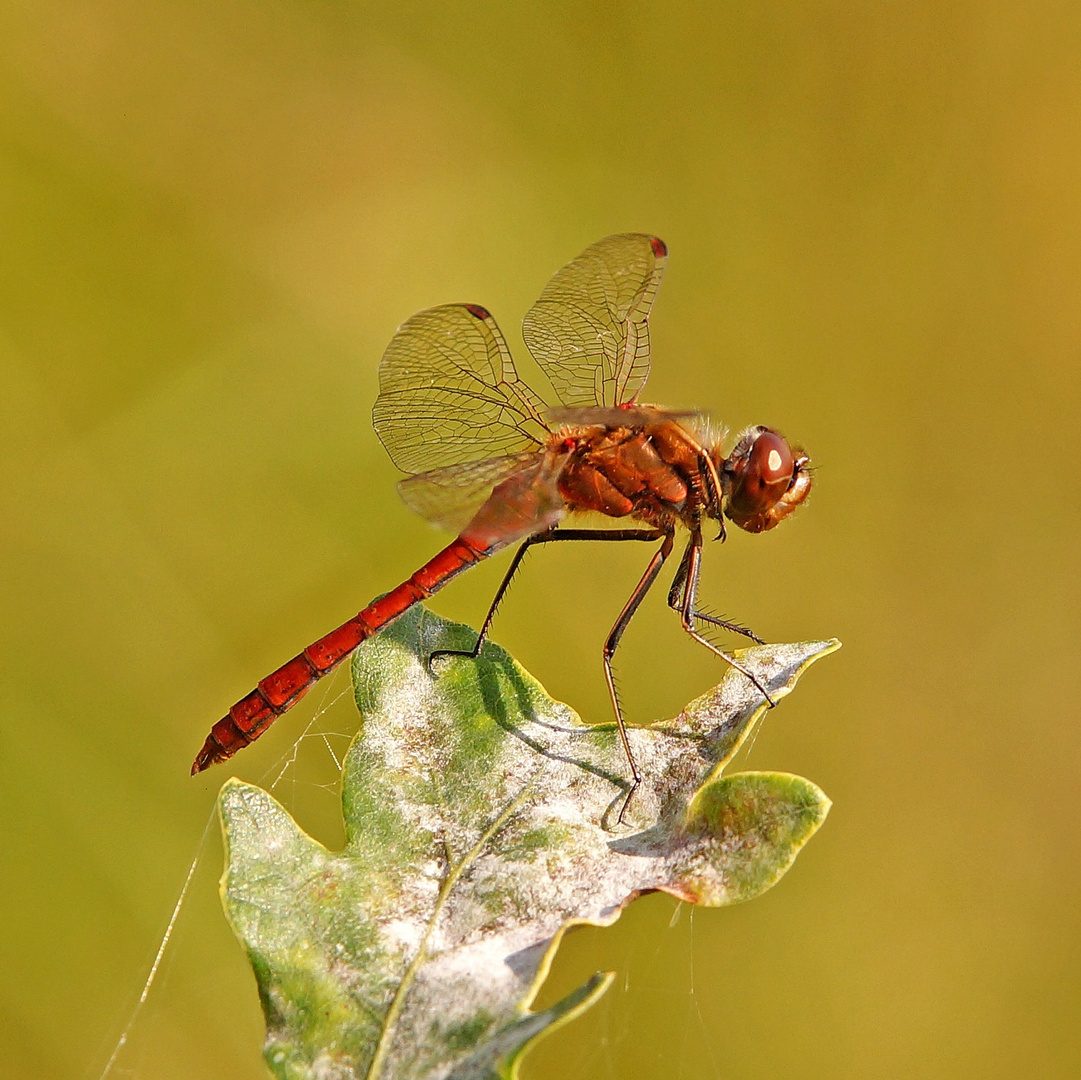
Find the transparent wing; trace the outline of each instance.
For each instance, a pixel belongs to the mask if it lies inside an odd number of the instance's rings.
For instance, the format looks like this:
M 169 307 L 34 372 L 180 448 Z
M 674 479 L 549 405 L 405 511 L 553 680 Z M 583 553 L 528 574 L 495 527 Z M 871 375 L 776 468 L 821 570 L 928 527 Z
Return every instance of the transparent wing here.
M 557 448 L 534 456 L 531 464 L 513 473 L 495 487 L 488 498 L 461 532 L 463 538 L 486 547 L 502 546 L 541 532 L 556 524 L 566 514 L 566 506 L 558 487 L 559 477 L 570 456 Z
M 491 315 L 480 305 L 447 305 L 418 312 L 400 327 L 384 353 L 380 367 L 380 392 L 373 409 L 373 421 L 377 434 L 395 464 L 404 471 L 417 474 L 447 466 L 539 449 L 548 433 L 543 418 L 545 403 L 519 378 L 501 332 Z
M 447 466 L 409 477 L 399 483 L 398 488 L 401 497 L 408 507 L 432 523 L 458 533 L 474 516 L 491 494 L 495 487 L 513 475 L 531 470 L 545 457 L 542 450 Z
M 524 319 L 523 336 L 530 351 L 551 382 L 561 402 L 567 406 L 616 406 L 633 400 L 646 381 L 651 364 L 647 318 L 660 283 L 667 255 L 666 245 L 657 238 L 642 234 L 620 234 L 598 241 L 555 274 Z

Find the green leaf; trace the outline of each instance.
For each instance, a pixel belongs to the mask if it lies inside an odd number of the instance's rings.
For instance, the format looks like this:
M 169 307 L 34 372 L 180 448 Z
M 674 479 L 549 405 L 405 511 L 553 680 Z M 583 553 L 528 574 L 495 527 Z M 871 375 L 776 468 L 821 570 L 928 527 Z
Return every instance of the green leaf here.
M 353 665 L 354 693 L 364 721 L 343 765 L 343 803 L 347 841 L 342 852 L 331 852 L 303 832 L 271 794 L 233 778 L 224 785 L 219 802 L 228 858 L 221 888 L 224 908 L 256 974 L 267 1023 L 266 1061 L 282 1080 L 515 1077 L 521 1055 L 534 1039 L 590 1007 L 612 979 L 603 973 L 547 1011 L 529 1010 L 564 931 L 574 923 L 611 924 L 628 902 L 645 892 L 661 890 L 691 902 L 715 906 L 753 898 L 776 883 L 829 812 L 829 799 L 810 781 L 783 773 L 721 773 L 767 708 L 761 695 L 745 677 L 731 669 L 720 684 L 669 721 L 628 732 L 644 779 L 619 823 L 629 772 L 615 725 L 585 725 L 497 646 L 487 645 L 479 658 L 442 661 L 434 678 L 424 663 L 432 650 L 469 648 L 474 632 L 416 608 L 358 649 Z M 778 700 L 812 662 L 840 647 L 836 641 L 748 648 L 737 655 Z

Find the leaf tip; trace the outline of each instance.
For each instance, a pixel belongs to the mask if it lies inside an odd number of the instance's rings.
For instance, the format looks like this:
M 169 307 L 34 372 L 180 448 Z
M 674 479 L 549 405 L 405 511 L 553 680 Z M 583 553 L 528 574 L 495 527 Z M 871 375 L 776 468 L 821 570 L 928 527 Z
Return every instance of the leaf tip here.
M 593 1006 L 608 990 L 617 975 L 614 971 L 596 972 L 589 980 L 551 1007 L 535 1013 L 525 1011 L 517 1025 L 526 1037 L 504 1059 L 497 1073 L 502 1080 L 519 1080 L 519 1067 L 524 1056 L 539 1040 L 574 1020 Z

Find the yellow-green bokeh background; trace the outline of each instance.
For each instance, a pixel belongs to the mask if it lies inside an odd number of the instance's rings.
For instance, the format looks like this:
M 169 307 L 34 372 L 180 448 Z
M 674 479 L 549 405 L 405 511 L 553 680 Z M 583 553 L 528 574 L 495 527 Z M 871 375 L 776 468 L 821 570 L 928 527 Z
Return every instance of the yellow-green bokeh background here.
M 768 721 L 747 763 L 813 777 L 836 802 L 828 823 L 777 890 L 741 909 L 691 912 L 660 896 L 641 901 L 614 930 L 572 935 L 546 995 L 611 966 L 622 974 L 604 1003 L 530 1056 L 526 1077 L 1068 1078 L 1081 1074 L 1078 654 L 1078 418 L 1081 346 L 1081 8 L 1076 3 L 972 2 L 400 4 L 16 0 L 0 12 L 0 534 L 3 682 L 0 694 L 0 1073 L 15 1080 L 98 1076 L 131 1011 L 227 768 L 190 780 L 187 766 L 211 722 L 259 677 L 417 567 L 441 539 L 395 500 L 396 475 L 369 426 L 379 355 L 397 325 L 420 307 L 461 299 L 490 306 L 520 354 L 519 320 L 551 273 L 590 242 L 613 231 L 651 230 L 669 242 L 672 260 L 654 315 L 653 401 L 707 407 L 731 425 L 767 421 L 806 443 L 819 467 L 812 503 L 774 535 L 737 537 L 708 553 L 706 598 L 775 640 L 838 635 L 845 642 Z M 213 826 L 161 977 L 135 1024 L 116 1076 L 245 1080 L 262 1076 L 255 986 L 215 904 L 220 845 Z M 598 647 L 635 576 L 642 552 L 539 552 L 500 616 L 495 636 L 586 718 L 608 718 Z M 667 715 L 720 677 L 717 663 L 684 639 L 658 596 L 626 637 L 622 682 L 635 720 Z M 322 838 L 337 836 L 319 743 L 307 742 L 299 781 L 276 790 Z M 319 694 L 234 763 L 240 776 L 263 779 L 316 710 Z M 455 582 L 435 608 L 477 623 L 503 563 Z M 347 732 L 353 716 L 340 700 L 320 723 Z

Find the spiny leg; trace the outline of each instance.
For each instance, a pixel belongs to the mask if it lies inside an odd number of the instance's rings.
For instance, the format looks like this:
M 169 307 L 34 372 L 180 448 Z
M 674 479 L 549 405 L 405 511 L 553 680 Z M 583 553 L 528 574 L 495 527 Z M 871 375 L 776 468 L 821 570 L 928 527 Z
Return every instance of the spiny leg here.
M 631 749 L 614 680 L 611 662 L 622 636 L 649 589 L 653 585 L 673 547 L 674 534 L 670 531 L 665 533 L 662 545 L 653 556 L 645 572 L 633 591 L 606 640 L 603 651 L 603 658 L 606 680 L 624 750 L 631 769 L 633 781 L 620 812 L 618 820 L 622 824 L 623 817 L 634 793 L 641 782 L 641 777 Z
M 684 611 L 684 592 L 694 545 L 694 535 L 685 550 L 669 591 L 667 602 L 669 607 L 682 615 Z M 721 629 L 736 633 L 749 638 L 758 644 L 765 644 L 764 640 L 748 628 L 738 623 L 696 610 L 689 612 L 691 619 L 699 619 Z
M 702 540 L 700 531 L 695 529 L 692 533 L 683 561 L 687 564 L 683 584 L 683 595 L 680 610 L 682 627 L 690 636 L 723 659 L 731 666 L 748 678 L 764 697 L 770 708 L 776 704 L 766 689 L 753 674 L 730 655 L 718 648 L 698 632 L 694 624 L 694 619 L 704 617 L 694 612 L 694 605 L 700 573 L 701 549 Z
M 664 535 L 663 531 L 654 529 L 605 530 L 601 529 L 552 529 L 527 538 L 518 548 L 490 606 L 473 648 L 469 650 L 436 650 L 428 656 L 428 670 L 432 671 L 432 662 L 437 658 L 458 656 L 476 658 L 480 652 L 498 608 L 504 597 L 528 549 L 533 545 L 564 540 L 583 541 L 650 541 L 659 539 Z
M 429 672 L 433 670 L 432 665 L 437 658 L 461 656 L 475 658 L 479 655 L 486 635 L 500 603 L 519 567 L 529 547 L 538 541 L 538 537 L 530 537 L 519 546 L 490 606 L 473 648 L 469 650 L 435 650 L 428 657 L 427 664 Z

